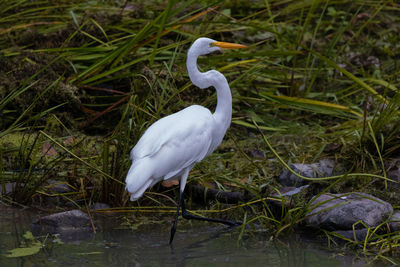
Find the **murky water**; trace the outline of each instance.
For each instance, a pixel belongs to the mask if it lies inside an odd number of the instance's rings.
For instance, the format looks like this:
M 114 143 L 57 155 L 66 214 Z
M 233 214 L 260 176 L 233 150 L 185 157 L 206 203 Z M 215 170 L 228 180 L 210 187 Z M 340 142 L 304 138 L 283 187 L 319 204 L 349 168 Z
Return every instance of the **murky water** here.
M 202 222 L 183 222 L 179 225 L 172 248 L 168 244 L 170 224 L 166 223 L 141 225 L 138 229 L 118 229 L 120 224 L 113 217 L 97 218 L 96 222 L 99 227 L 97 234 L 89 236 L 84 240 L 72 240 L 61 242 L 59 238 L 48 237 L 40 251 L 36 255 L 14 258 L 5 257 L 9 250 L 20 247 L 25 233 L 30 230 L 30 223 L 36 219 L 39 215 L 30 212 L 18 210 L 9 210 L 0 212 L 0 266 L 247 266 L 348 266 L 354 264 L 354 259 L 348 256 L 344 257 L 324 249 L 319 243 L 301 240 L 296 235 L 284 241 L 269 241 L 266 233 L 259 232 L 252 235 L 244 236 L 242 241 L 237 242 L 239 231 L 229 229 L 223 226 Z M 43 242 L 45 238 L 38 238 Z

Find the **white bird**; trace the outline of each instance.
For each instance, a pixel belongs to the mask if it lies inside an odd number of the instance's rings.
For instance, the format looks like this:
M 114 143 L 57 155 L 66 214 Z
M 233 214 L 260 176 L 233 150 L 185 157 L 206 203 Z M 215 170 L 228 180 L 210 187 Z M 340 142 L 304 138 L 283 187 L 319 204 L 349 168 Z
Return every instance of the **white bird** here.
M 227 81 L 224 75 L 214 69 L 203 73 L 197 69 L 197 59 L 200 55 L 204 55 L 224 49 L 243 48 L 248 46 L 217 41 L 207 38 L 199 38 L 193 43 L 188 52 L 186 64 L 189 76 L 193 84 L 202 89 L 213 86 L 217 93 L 217 104 L 215 112 L 211 113 L 209 109 L 199 105 L 192 105 L 178 112 L 165 117 L 157 121 L 148 128 L 135 146 L 131 151 L 130 156 L 132 163 L 126 178 L 126 189 L 131 193 L 130 200 L 134 201 L 140 198 L 147 189 L 162 180 L 180 180 L 180 193 L 175 220 L 171 229 L 170 244 L 173 240 L 177 225 L 180 207 L 182 207 L 182 216 L 187 219 L 195 219 L 223 223 L 229 225 L 239 225 L 235 222 L 196 216 L 186 212 L 183 198 L 183 194 L 189 173 L 193 166 L 215 150 L 220 144 L 226 132 L 230 125 L 232 113 L 232 95 Z

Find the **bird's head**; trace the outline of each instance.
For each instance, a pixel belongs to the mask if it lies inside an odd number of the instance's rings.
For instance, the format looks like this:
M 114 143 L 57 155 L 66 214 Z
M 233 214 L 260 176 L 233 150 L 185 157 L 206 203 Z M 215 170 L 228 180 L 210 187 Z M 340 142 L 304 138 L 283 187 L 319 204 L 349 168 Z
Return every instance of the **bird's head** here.
M 209 54 L 216 51 L 221 51 L 224 49 L 232 49 L 243 48 L 247 48 L 247 46 L 239 44 L 229 43 L 225 42 L 221 42 L 208 38 L 203 37 L 198 39 L 197 39 L 192 45 L 190 49 L 198 55 L 204 55 Z
M 203 73 L 199 72 L 197 65 L 197 60 L 198 56 L 203 55 L 209 54 L 216 51 L 220 51 L 224 49 L 244 48 L 248 47 L 244 45 L 222 42 L 219 42 L 212 39 L 203 37 L 198 39 L 193 43 L 188 52 L 187 61 L 187 68 L 189 76 L 192 82 L 198 87 L 202 89 L 215 85 L 215 75 L 224 77 L 226 83 L 225 77 L 219 72 L 214 70 Z

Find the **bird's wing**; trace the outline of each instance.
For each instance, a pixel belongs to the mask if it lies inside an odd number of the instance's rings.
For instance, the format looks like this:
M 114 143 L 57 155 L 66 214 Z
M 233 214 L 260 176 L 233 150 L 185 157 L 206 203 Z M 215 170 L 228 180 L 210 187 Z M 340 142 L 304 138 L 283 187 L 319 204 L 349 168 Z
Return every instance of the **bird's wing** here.
M 131 152 L 131 159 L 134 161 L 147 157 L 151 157 L 158 166 L 156 175 L 159 177 L 164 176 L 164 180 L 178 173 L 184 168 L 188 167 L 201 160 L 211 152 L 210 147 L 212 140 L 212 134 L 215 122 L 211 113 L 208 109 L 195 105 L 163 118 L 156 122 L 148 128 Z

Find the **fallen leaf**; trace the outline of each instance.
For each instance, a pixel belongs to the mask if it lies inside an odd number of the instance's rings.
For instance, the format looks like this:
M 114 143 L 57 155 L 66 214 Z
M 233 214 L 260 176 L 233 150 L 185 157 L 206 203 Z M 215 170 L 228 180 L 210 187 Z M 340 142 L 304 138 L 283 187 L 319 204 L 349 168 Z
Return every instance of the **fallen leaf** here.
M 73 137 L 69 137 L 65 139 L 64 142 L 65 145 L 69 145 L 73 144 L 75 140 L 74 139 Z
M 57 152 L 54 148 L 50 143 L 44 143 L 43 148 L 43 154 L 46 156 L 56 156 L 57 154 Z

